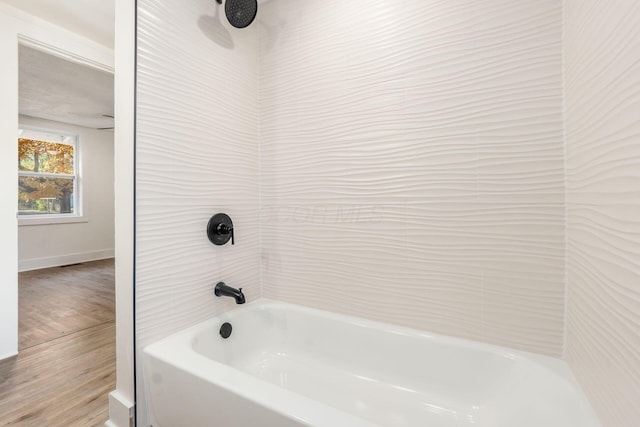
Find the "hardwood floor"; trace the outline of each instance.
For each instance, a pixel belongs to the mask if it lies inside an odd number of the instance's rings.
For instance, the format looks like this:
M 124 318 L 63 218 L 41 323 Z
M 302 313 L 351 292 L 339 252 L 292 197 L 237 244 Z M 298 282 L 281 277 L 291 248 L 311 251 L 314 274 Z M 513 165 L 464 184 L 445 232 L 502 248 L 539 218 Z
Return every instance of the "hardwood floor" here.
M 19 349 L 24 349 L 71 333 L 114 320 L 115 310 L 114 259 L 108 259 L 63 267 L 56 267 L 19 273 Z
M 102 426 L 108 418 L 108 393 L 115 388 L 115 337 L 113 259 L 60 268 L 20 273 L 20 336 L 21 350 L 18 356 L 0 362 L 0 426 L 49 427 L 75 426 L 80 427 Z M 43 305 L 39 310 L 34 301 L 22 301 L 30 298 L 39 300 Z M 48 322 L 47 317 L 50 313 L 52 321 Z

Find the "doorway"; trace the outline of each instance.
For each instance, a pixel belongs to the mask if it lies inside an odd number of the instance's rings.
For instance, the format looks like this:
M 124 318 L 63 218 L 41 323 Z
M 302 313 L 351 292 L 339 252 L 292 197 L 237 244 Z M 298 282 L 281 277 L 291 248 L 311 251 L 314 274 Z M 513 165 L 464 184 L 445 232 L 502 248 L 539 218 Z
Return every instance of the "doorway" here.
M 0 424 L 57 425 L 103 425 L 108 419 L 108 393 L 115 388 L 115 300 L 113 182 L 113 74 L 76 60 L 72 61 L 33 46 L 19 44 L 19 126 L 16 142 L 19 148 L 18 171 L 19 202 L 18 227 L 18 356 L 0 361 Z M 64 167 L 73 164 L 74 174 Z

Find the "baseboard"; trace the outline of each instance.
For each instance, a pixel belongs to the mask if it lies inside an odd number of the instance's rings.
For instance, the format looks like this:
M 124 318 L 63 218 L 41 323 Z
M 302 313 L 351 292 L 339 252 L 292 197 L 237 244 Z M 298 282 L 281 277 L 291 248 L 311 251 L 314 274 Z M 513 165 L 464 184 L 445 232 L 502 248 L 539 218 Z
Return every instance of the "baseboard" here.
M 5 355 L 0 355 L 0 361 L 6 359 L 13 357 L 19 354 L 17 353 L 19 352 L 11 352 L 13 353 L 3 354 Z
M 114 390 L 109 395 L 109 420 L 105 423 L 105 427 L 134 427 L 134 420 L 133 416 L 134 412 L 134 404 L 122 396 L 118 390 Z
M 100 260 L 114 257 L 115 253 L 115 249 L 104 249 L 106 250 L 101 250 L 50 257 L 26 259 L 18 261 L 18 271 L 21 272 L 40 269 L 60 266 L 85 262 Z

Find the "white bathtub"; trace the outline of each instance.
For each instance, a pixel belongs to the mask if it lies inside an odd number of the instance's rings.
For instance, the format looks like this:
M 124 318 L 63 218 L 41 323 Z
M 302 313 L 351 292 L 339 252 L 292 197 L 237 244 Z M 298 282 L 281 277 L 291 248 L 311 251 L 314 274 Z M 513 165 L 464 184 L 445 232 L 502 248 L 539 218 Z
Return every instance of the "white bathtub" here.
M 600 425 L 566 365 L 563 361 L 484 344 L 426 333 L 415 330 L 263 299 L 243 306 L 150 345 L 144 349 L 144 376 L 151 422 L 154 427 L 278 427 L 301 426 L 336 427 L 410 426 L 433 427 L 473 426 L 492 427 L 594 427 Z M 218 333 L 224 322 L 232 323 L 233 332 L 227 340 Z

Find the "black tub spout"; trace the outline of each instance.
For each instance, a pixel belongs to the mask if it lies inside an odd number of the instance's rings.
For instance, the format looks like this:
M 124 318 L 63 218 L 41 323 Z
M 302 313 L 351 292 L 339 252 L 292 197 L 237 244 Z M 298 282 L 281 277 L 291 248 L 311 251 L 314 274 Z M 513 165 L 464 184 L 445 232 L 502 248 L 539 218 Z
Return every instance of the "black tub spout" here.
M 216 284 L 214 291 L 215 295 L 219 297 L 224 296 L 228 296 L 234 298 L 237 304 L 245 304 L 245 297 L 242 291 L 242 288 L 236 289 L 227 285 L 223 281 Z

